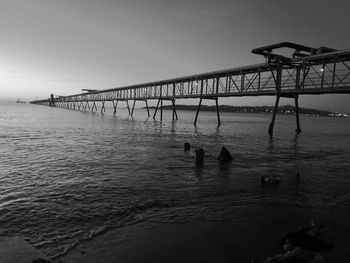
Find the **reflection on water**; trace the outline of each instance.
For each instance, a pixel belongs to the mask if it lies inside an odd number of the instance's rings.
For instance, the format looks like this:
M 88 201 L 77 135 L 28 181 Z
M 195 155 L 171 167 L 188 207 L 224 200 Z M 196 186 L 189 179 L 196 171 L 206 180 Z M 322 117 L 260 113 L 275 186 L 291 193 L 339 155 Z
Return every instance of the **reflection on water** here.
M 295 121 L 293 116 L 277 116 L 274 137 L 268 136 L 267 130 L 271 115 L 264 115 L 223 113 L 221 127 L 216 126 L 216 113 L 202 112 L 197 126 L 193 126 L 194 112 L 178 111 L 179 121 L 172 121 L 172 111 L 163 111 L 163 123 L 148 117 L 145 109 L 135 109 L 134 118 L 128 118 L 127 109 L 118 109 L 117 116 L 113 116 L 113 109 L 109 109 L 102 115 L 98 112 L 93 114 L 31 105 L 2 105 L 0 113 L 0 158 L 0 236 L 8 236 L 20 234 L 27 237 L 38 247 L 52 256 L 62 254 L 80 241 L 88 239 L 108 229 L 144 220 L 151 222 L 182 222 L 204 219 L 236 220 L 234 211 L 241 206 L 250 206 L 260 210 L 267 206 L 281 207 L 286 205 L 308 210 L 319 209 L 330 212 L 334 209 L 348 211 L 349 196 L 350 148 L 349 120 L 311 117 L 303 117 L 303 132 L 295 137 Z M 216 160 L 223 145 L 232 153 L 233 161 L 222 165 Z M 281 179 L 281 184 L 261 187 L 261 176 L 275 175 Z M 205 153 L 203 166 L 195 166 L 195 147 L 202 147 Z M 189 142 L 192 147 L 191 152 L 183 152 L 183 142 Z M 295 177 L 300 173 L 300 181 Z

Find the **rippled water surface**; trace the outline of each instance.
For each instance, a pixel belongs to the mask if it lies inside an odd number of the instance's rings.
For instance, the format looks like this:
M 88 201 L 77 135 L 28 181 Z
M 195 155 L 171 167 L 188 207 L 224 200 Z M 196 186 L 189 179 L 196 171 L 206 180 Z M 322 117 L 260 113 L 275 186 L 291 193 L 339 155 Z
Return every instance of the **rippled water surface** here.
M 216 128 L 216 113 L 200 112 L 197 129 L 193 126 L 194 112 L 178 111 L 179 121 L 171 122 L 171 112 L 165 111 L 162 122 L 148 118 L 145 109 L 136 109 L 132 120 L 125 109 L 118 109 L 118 115 L 114 117 L 110 109 L 103 115 L 32 105 L 11 104 L 0 104 L 0 236 L 22 235 L 26 237 L 37 247 L 52 257 L 63 254 L 78 242 L 91 238 L 108 229 L 137 223 L 141 220 L 163 222 L 186 222 L 199 219 L 224 218 L 232 219 L 235 215 L 231 212 L 244 206 L 260 207 L 268 204 L 278 206 L 293 206 L 308 210 L 343 211 L 345 224 L 350 212 L 350 120 L 320 117 L 301 117 L 302 131 L 301 136 L 295 137 L 295 120 L 293 116 L 278 116 L 272 140 L 266 133 L 271 116 L 267 114 L 222 114 L 222 124 L 220 128 Z M 204 167 L 195 167 L 194 162 L 194 152 L 183 152 L 183 142 L 190 142 L 193 147 L 200 146 L 206 151 Z M 229 165 L 220 165 L 215 158 L 224 144 L 235 158 Z M 260 180 L 261 175 L 278 177 L 282 180 L 278 186 L 261 189 Z M 300 182 L 295 181 L 298 171 L 301 176 Z

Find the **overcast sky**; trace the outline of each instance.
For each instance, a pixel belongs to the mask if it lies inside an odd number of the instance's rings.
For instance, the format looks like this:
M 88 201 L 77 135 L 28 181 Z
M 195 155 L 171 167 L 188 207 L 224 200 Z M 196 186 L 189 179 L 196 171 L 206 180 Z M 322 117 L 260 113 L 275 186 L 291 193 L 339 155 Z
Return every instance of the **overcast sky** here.
M 0 0 L 0 99 L 31 99 L 48 97 L 50 93 L 65 95 L 80 93 L 82 88 L 97 89 L 104 89 L 164 79 L 263 62 L 262 58 L 251 53 L 252 48 L 284 41 L 294 42 L 314 47 L 327 46 L 339 49 L 350 49 L 350 36 L 348 29 L 350 22 L 350 0 L 317 1 L 251 0 L 133 0 Z M 301 99 L 301 106 L 325 109 L 350 113 L 349 96 L 339 95 L 306 96 Z M 223 100 L 224 104 L 244 105 L 255 104 L 260 105 L 273 103 L 271 99 L 259 98 L 234 98 Z

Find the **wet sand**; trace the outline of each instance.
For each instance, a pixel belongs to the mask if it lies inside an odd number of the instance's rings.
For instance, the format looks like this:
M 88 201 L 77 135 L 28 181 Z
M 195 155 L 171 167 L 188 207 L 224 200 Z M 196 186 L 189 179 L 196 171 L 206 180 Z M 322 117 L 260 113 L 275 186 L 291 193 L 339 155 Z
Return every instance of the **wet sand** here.
M 0 238 L 0 263 L 29 263 L 37 259 L 43 259 L 47 260 L 49 259 L 38 250 L 36 249 L 22 237 L 16 236 L 17 237 L 5 238 Z
M 335 247 L 332 251 L 325 253 L 326 262 L 350 262 L 350 254 L 348 250 L 350 243 L 350 237 L 347 232 L 348 227 L 337 224 L 333 217 L 331 221 L 326 218 L 331 215 L 313 212 L 307 212 L 292 208 L 277 209 L 273 207 L 269 208 L 264 207 L 259 211 L 255 208 L 243 208 L 237 211 L 236 218 L 242 219 L 234 221 L 197 221 L 182 223 L 168 223 L 162 224 L 144 221 L 137 224 L 111 230 L 89 241 L 82 242 L 66 255 L 58 259 L 64 263 L 83 262 L 89 263 L 94 262 L 227 262 L 262 262 L 267 258 L 282 252 L 279 242 L 281 238 L 287 233 L 309 224 L 310 220 L 318 219 L 319 222 L 324 224 L 327 232 L 327 238 L 335 243 Z M 335 212 L 332 216 L 339 216 Z

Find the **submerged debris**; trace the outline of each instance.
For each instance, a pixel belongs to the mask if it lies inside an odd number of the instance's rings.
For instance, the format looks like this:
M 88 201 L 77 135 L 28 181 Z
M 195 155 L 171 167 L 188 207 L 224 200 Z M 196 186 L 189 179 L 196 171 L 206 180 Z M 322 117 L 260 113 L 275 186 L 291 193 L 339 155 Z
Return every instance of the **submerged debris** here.
M 196 154 L 195 157 L 195 161 L 196 165 L 202 165 L 204 160 L 204 150 L 201 148 L 197 148 L 195 154 Z
M 186 142 L 184 144 L 184 151 L 190 151 L 191 147 L 190 143 Z
M 232 161 L 232 157 L 230 153 L 226 148 L 226 147 L 223 146 L 221 149 L 221 151 L 218 157 L 218 160 L 223 163 L 225 162 L 229 162 Z

